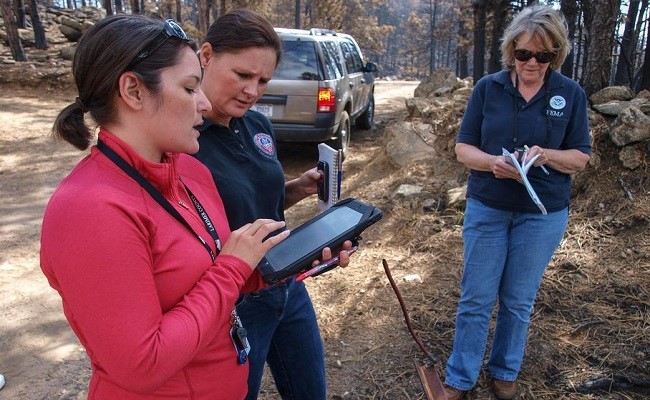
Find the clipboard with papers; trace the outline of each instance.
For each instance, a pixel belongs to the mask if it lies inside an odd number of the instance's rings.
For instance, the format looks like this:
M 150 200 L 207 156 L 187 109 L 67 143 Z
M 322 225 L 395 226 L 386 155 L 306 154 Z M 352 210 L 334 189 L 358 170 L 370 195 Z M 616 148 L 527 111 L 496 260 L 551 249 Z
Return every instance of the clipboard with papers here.
M 335 149 L 324 143 L 320 143 L 318 146 L 319 159 L 318 160 L 317 169 L 323 173 L 324 178 L 318 188 L 318 205 L 323 212 L 328 209 L 340 200 L 341 196 L 341 184 L 343 172 L 342 162 L 343 162 L 343 151 Z

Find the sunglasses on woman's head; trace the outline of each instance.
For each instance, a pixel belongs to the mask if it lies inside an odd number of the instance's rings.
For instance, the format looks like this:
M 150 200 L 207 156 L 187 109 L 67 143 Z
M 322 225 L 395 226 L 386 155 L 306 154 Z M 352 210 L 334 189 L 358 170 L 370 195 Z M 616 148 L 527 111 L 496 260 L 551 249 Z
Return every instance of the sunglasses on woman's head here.
M 132 61 L 127 68 L 127 71 L 134 66 L 134 65 L 150 56 L 171 37 L 175 37 L 183 41 L 188 42 L 190 41 L 188 37 L 181 27 L 173 19 L 168 19 L 164 21 L 163 29 Z
M 518 49 L 514 51 L 514 57 L 518 60 L 524 62 L 528 61 L 534 57 L 540 63 L 548 63 L 552 61 L 557 53 L 551 52 L 547 52 L 543 51 L 537 52 L 533 52 L 529 50 L 523 49 Z

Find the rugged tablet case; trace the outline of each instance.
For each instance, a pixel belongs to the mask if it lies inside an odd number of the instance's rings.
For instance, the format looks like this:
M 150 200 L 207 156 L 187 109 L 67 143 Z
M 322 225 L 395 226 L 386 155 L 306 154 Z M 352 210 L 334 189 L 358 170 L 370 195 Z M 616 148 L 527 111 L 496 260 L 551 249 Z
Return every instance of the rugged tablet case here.
M 265 281 L 274 284 L 286 278 L 297 274 L 311 267 L 312 262 L 320 258 L 323 247 L 329 247 L 334 250 L 338 249 L 346 240 L 355 240 L 367 228 L 381 219 L 383 214 L 380 209 L 352 198 L 347 198 L 335 204 L 330 208 L 294 229 L 286 239 L 270 249 L 258 265 L 258 269 Z M 337 212 L 341 207 L 347 207 L 362 214 L 359 221 L 352 227 L 327 239 L 325 244 L 310 251 L 308 244 L 316 241 L 306 229 L 315 224 L 317 228 L 319 223 L 331 213 Z M 301 251 L 306 252 L 297 256 L 295 261 L 287 265 L 274 265 L 273 259 L 277 259 L 283 254 L 293 254 Z

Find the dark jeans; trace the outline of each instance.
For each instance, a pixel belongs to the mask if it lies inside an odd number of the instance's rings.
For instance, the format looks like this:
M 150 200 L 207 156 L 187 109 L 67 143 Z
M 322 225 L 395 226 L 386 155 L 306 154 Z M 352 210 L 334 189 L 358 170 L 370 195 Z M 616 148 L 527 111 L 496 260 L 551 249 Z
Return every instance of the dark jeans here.
M 250 368 L 248 383 L 249 390 L 246 400 L 253 400 L 257 398 L 266 360 L 274 378 L 278 392 L 284 400 L 317 400 L 326 398 L 326 384 L 324 352 L 314 309 L 304 283 L 293 280 L 270 287 L 261 291 L 243 295 L 237 305 L 237 310 L 243 324 L 247 331 L 251 349 L 249 356 Z

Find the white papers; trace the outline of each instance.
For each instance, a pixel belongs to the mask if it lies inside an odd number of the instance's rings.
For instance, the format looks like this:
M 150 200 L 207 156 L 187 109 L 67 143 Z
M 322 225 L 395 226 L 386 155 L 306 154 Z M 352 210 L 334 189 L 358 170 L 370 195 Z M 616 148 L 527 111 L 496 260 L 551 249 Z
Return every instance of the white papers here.
M 318 144 L 319 160 L 319 164 L 318 168 L 324 172 L 324 181 L 322 186 L 319 190 L 318 201 L 318 205 L 323 212 L 340 200 L 341 193 L 342 167 L 343 155 L 342 150 L 336 150 L 324 143 Z
M 527 173 L 536 160 L 539 156 L 539 154 L 535 156 L 526 162 L 521 165 L 514 155 L 504 148 L 502 148 L 502 154 L 510 164 L 511 164 L 516 168 L 529 195 L 533 201 L 538 207 L 545 216 L 547 211 L 534 190 L 531 185 L 527 178 Z M 525 160 L 525 156 L 521 158 Z

